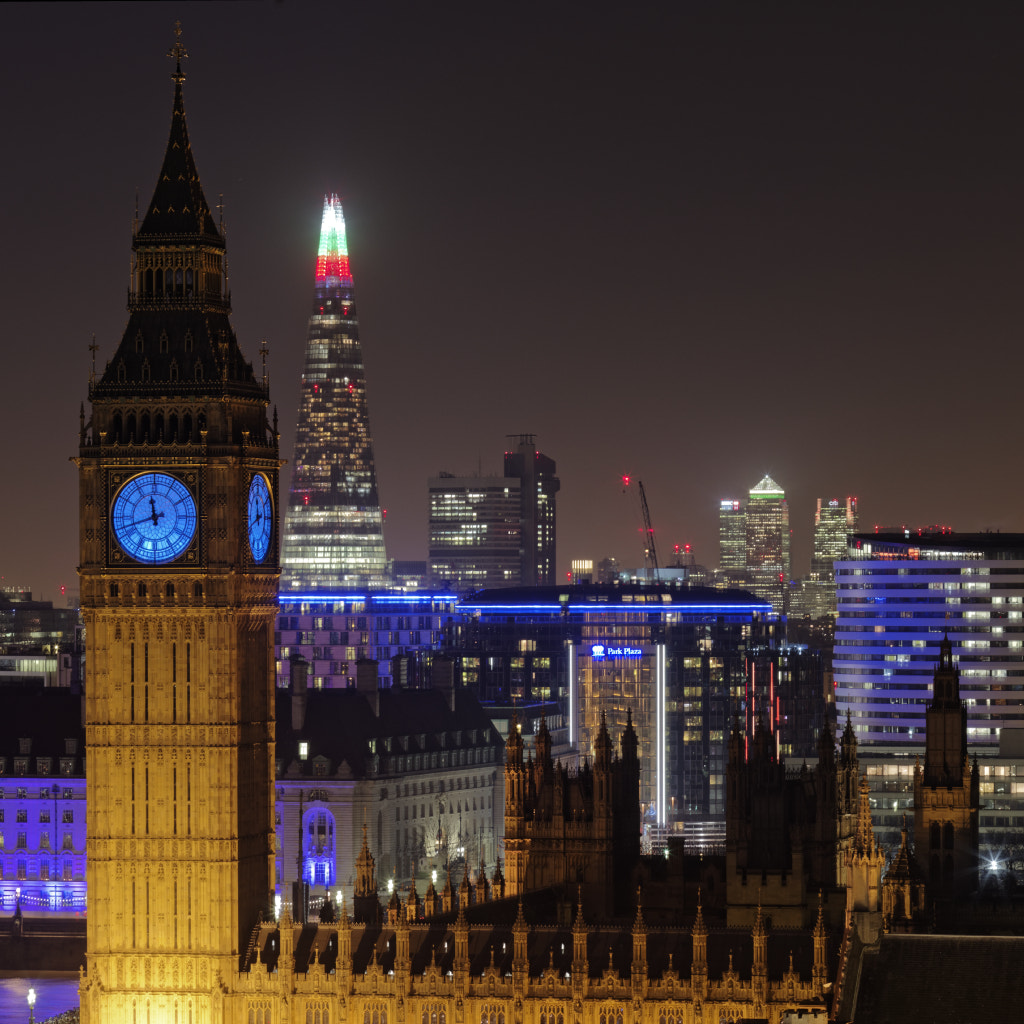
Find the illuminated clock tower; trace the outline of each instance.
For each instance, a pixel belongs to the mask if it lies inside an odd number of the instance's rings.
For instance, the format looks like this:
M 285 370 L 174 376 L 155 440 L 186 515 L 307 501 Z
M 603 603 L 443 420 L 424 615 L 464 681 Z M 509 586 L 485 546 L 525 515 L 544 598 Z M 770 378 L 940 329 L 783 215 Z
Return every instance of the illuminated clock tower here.
M 204 197 L 189 144 L 183 102 L 181 29 L 174 47 L 174 98 L 169 140 L 153 196 L 133 235 L 133 272 L 125 334 L 102 374 L 93 373 L 89 385 L 90 417 L 83 409 L 79 452 L 81 600 L 88 639 L 86 678 L 88 835 L 88 954 L 80 991 L 85 1024 L 211 1024 L 225 1017 L 224 999 L 260 914 L 268 908 L 273 882 L 273 629 L 278 579 L 278 434 L 267 420 L 268 386 L 243 356 L 231 326 L 225 279 L 225 244 Z

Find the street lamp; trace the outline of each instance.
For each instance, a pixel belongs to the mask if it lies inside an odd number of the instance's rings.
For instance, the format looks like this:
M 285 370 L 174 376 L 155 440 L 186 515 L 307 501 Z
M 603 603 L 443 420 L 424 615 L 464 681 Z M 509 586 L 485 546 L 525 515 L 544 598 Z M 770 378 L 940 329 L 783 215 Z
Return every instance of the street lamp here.
M 29 1024 L 34 1024 L 34 1007 L 36 1000 L 36 994 L 34 988 L 30 988 L 28 992 L 27 999 L 29 1010 Z

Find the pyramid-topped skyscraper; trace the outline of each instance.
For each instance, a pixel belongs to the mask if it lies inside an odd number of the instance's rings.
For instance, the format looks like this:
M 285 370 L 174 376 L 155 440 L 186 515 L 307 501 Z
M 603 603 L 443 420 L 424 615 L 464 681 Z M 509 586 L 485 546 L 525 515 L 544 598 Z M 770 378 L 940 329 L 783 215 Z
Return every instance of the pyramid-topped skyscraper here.
M 313 311 L 309 321 L 297 425 L 293 474 L 283 536 L 281 593 L 299 595 L 348 588 L 373 588 L 386 586 L 386 559 L 366 395 L 366 384 L 343 211 L 337 194 L 325 198 L 316 270 Z

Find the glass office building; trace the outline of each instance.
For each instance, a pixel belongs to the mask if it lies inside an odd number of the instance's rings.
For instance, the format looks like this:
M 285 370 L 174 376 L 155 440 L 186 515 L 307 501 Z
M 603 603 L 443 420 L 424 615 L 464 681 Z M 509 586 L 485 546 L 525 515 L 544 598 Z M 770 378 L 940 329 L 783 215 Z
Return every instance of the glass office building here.
M 583 757 L 591 757 L 602 714 L 612 735 L 618 735 L 631 717 L 639 739 L 641 764 L 641 799 L 644 822 L 653 835 L 711 821 L 724 822 L 726 745 L 733 716 L 746 717 L 750 666 L 761 651 L 781 646 L 782 623 L 769 604 L 745 592 L 682 587 L 627 585 L 586 585 L 483 592 L 463 599 L 459 607 L 466 617 L 445 629 L 444 651 L 456 661 L 458 679 L 475 687 L 482 700 L 507 701 L 559 700 L 568 721 L 569 741 Z
M 533 434 L 514 435 L 515 446 L 505 452 L 503 476 L 458 476 L 445 472 L 429 480 L 429 542 L 428 573 L 433 585 L 463 591 L 499 587 L 551 585 L 555 582 L 556 521 L 556 496 L 560 485 L 554 460 L 538 451 Z
M 314 303 L 309 322 L 296 432 L 294 465 L 281 549 L 281 594 L 310 594 L 344 587 L 377 588 L 387 586 L 382 514 L 379 501 L 367 402 L 367 391 L 343 212 L 337 195 L 325 198 L 315 277 Z
M 968 749 L 982 761 L 981 844 L 991 846 L 993 829 L 1005 831 L 1007 814 L 997 813 L 1000 794 L 991 791 L 991 807 L 985 808 L 989 778 L 995 785 L 1017 769 L 1006 757 L 1008 733 L 1019 737 L 1024 726 L 1024 534 L 902 533 L 852 535 L 847 559 L 835 564 L 838 609 L 833 664 L 837 709 L 841 721 L 849 713 L 871 789 L 875 820 L 884 841 L 897 844 L 902 815 L 912 804 L 912 773 L 915 758 L 923 751 L 925 715 L 942 638 L 948 634 L 960 675 L 960 692 L 968 710 Z

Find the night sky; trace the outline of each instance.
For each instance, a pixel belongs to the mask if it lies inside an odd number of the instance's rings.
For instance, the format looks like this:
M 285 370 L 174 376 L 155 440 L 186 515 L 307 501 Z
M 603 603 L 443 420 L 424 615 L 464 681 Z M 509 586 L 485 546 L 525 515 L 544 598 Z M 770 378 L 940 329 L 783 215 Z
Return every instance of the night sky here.
M 796 572 L 807 572 L 815 497 L 858 495 L 866 529 L 877 523 L 1024 530 L 1021 471 L 1024 14 L 1020 4 L 676 4 L 441 3 L 1 5 L 3 109 L 0 423 L 7 457 L 0 506 L 0 575 L 50 600 L 76 588 L 78 406 L 86 397 L 93 332 L 100 372 L 122 337 L 136 189 L 145 208 L 164 154 L 173 96 L 167 53 L 178 17 L 189 53 L 185 99 L 194 154 L 209 203 L 224 195 L 234 329 L 252 361 L 265 337 L 285 459 L 290 459 L 323 193 L 338 191 L 346 212 L 388 549 L 395 558 L 426 558 L 427 478 L 439 471 L 499 473 L 507 434 L 530 432 L 559 466 L 558 565 L 563 574 L 574 556 L 641 562 L 638 505 L 620 491 L 623 472 L 644 480 L 661 551 L 689 541 L 701 562 L 717 566 L 717 501 L 745 493 L 768 470 L 789 496 Z

